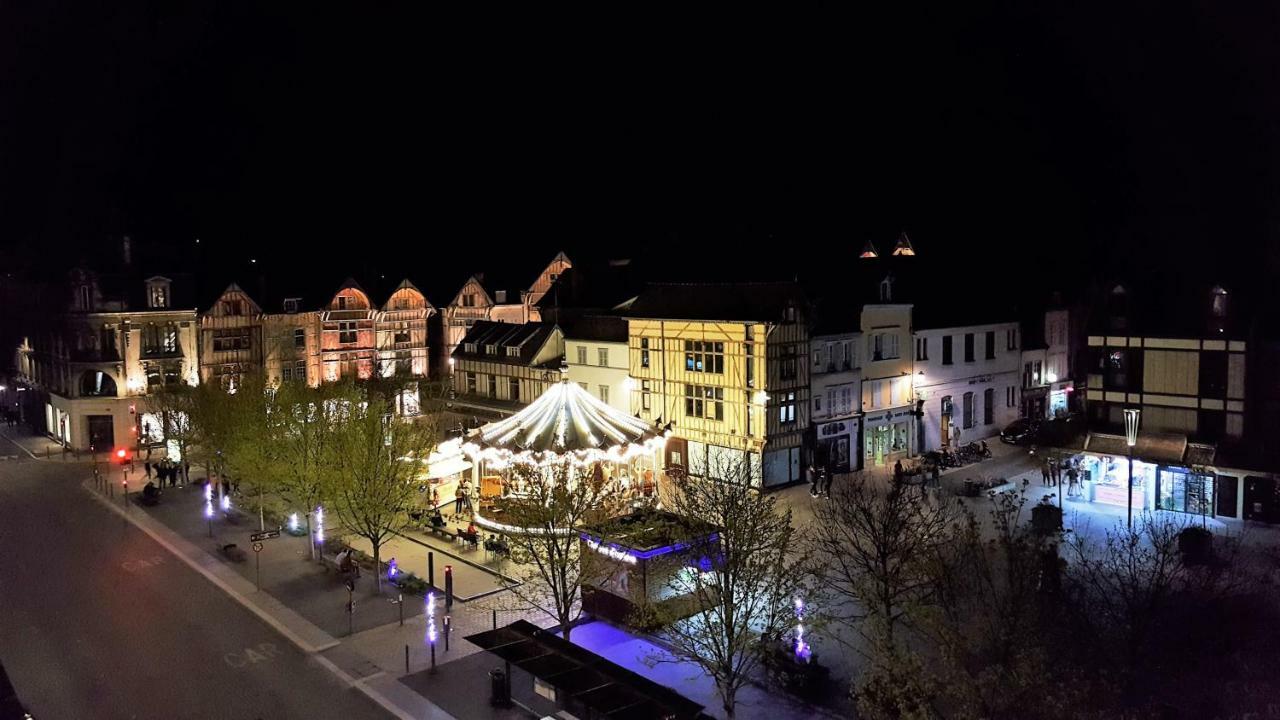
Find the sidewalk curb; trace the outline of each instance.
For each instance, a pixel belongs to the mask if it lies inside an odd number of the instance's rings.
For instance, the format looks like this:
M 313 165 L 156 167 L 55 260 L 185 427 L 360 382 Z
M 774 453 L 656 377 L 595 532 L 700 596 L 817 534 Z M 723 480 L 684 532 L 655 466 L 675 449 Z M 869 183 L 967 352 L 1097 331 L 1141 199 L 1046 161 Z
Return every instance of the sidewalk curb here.
M 8 433 L 0 433 L 7 441 L 35 460 L 45 460 L 48 458 L 40 458 L 38 457 L 28 449 L 10 437 Z
M 90 487 L 90 480 L 81 481 L 81 487 L 98 502 L 146 534 L 165 549 L 244 607 L 306 654 L 314 657 L 320 665 L 326 668 L 349 687 L 354 687 L 383 709 L 402 720 L 415 720 L 413 715 L 409 714 L 388 699 L 380 692 L 364 683 L 368 678 L 357 680 L 319 653 L 342 644 L 338 639 L 315 646 L 300 637 L 284 624 L 212 572 L 180 550 L 177 545 L 162 533 L 142 523 Z M 177 535 L 165 527 L 164 533 Z

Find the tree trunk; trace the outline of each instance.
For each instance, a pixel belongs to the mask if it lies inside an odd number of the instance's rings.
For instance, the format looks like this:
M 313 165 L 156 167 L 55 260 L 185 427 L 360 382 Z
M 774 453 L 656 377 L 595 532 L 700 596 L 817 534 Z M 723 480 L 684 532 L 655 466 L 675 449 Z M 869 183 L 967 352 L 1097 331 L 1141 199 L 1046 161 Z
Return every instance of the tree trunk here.
M 382 578 L 380 558 L 380 543 L 371 540 L 373 552 L 375 578 L 376 588 L 379 595 L 382 591 Z
M 718 683 L 717 686 L 722 699 L 722 706 L 725 712 L 726 717 L 730 719 L 735 718 L 736 708 L 736 701 L 735 694 L 728 690 L 728 688 L 722 684 Z
M 560 621 L 562 632 L 562 636 L 565 641 L 570 641 L 571 631 L 571 620 L 566 617 L 562 617 Z

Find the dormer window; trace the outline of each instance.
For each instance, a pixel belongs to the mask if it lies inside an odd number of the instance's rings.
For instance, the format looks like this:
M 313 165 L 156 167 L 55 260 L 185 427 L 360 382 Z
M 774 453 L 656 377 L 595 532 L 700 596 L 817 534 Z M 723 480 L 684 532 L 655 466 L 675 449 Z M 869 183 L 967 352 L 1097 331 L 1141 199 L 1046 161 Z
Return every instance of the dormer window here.
M 495 302 L 499 304 L 506 303 L 507 301 L 507 291 L 503 290 L 496 290 L 495 293 Z
M 508 357 L 520 357 L 520 348 L 516 346 L 510 346 L 506 348 L 506 353 Z
M 497 345 L 486 344 L 485 347 L 485 355 L 497 355 Z
M 884 303 L 888 303 L 892 302 L 892 286 L 893 280 L 891 277 L 887 277 L 880 282 L 880 302 Z
M 283 302 L 284 312 L 292 314 L 299 312 L 300 298 L 286 298 Z
M 92 310 L 91 295 L 91 289 L 89 285 L 81 285 L 77 287 L 76 300 L 77 298 L 77 309 L 84 311 L 88 311 Z
M 1215 286 L 1211 292 L 1212 303 L 1211 310 L 1213 316 L 1219 318 L 1225 317 L 1227 313 L 1227 291 L 1220 286 Z
M 477 351 L 477 347 L 475 343 L 464 343 L 464 351 L 468 353 L 474 353 Z
M 147 280 L 147 291 L 148 307 L 152 309 L 162 309 L 169 308 L 171 303 L 170 286 L 170 282 L 167 278 L 158 277 Z
M 230 300 L 224 302 L 224 314 L 228 316 L 239 316 L 243 314 L 243 308 L 242 303 L 238 300 Z
M 337 298 L 338 310 L 344 310 L 348 309 L 348 298 L 345 296 L 340 296 Z

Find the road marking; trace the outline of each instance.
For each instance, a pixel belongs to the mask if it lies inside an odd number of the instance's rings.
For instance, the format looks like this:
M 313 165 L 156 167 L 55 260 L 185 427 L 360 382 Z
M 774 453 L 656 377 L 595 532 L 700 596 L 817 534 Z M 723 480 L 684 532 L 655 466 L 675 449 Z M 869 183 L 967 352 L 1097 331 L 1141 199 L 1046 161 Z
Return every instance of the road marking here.
M 280 651 L 274 643 L 264 642 L 256 646 L 246 648 L 242 651 L 235 651 L 226 653 L 223 658 L 225 663 L 234 668 L 243 668 L 250 665 L 254 665 L 274 658 L 280 655 Z
M 145 559 L 126 561 L 120 565 L 125 570 L 129 572 L 136 572 L 160 565 L 164 563 L 164 558 L 161 556 L 154 556 Z

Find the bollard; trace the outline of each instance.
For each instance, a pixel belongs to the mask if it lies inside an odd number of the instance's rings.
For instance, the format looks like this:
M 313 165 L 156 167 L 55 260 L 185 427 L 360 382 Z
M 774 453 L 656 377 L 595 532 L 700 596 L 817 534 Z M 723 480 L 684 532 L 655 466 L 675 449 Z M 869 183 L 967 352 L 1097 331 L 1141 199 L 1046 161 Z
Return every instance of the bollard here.
M 495 631 L 497 629 L 497 625 L 496 608 L 492 612 L 492 627 Z
M 453 603 L 453 586 L 452 565 L 446 565 L 444 570 L 445 576 L 445 592 L 446 608 L 451 608 Z
M 409 646 L 407 643 L 404 647 L 405 667 L 406 674 L 408 674 L 410 670 Z
M 451 626 L 451 615 L 446 615 L 443 620 L 444 632 L 444 648 L 447 653 L 449 650 Z
M 430 551 L 428 553 L 428 584 L 429 588 L 435 588 L 434 581 L 434 553 Z
M 430 670 L 430 674 L 435 674 L 436 670 L 436 659 L 435 644 L 433 640 L 430 644 L 431 663 Z
M 399 625 L 403 627 L 404 621 L 404 608 L 403 593 L 399 593 L 397 602 L 399 606 Z M 407 646 L 406 644 L 406 654 L 407 652 Z

